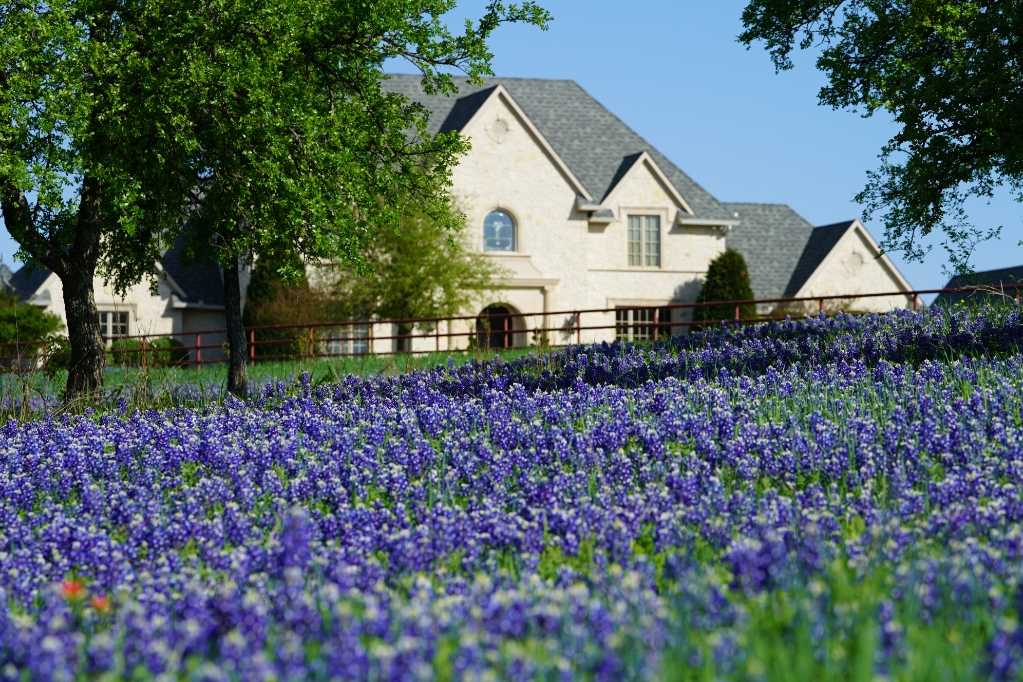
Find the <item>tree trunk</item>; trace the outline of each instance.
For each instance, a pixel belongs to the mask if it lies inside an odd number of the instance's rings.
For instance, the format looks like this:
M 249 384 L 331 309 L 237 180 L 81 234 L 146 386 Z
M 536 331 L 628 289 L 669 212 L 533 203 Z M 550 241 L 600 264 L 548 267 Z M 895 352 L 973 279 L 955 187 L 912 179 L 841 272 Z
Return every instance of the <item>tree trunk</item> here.
M 93 399 L 102 387 L 105 361 L 105 348 L 98 319 L 94 298 L 92 269 L 79 264 L 71 264 L 61 278 L 71 352 L 71 358 L 65 392 L 65 401 L 68 405 Z
M 247 396 L 247 345 L 242 317 L 239 269 L 239 258 L 235 256 L 228 267 L 223 268 L 224 282 L 224 298 L 229 352 L 228 385 L 229 392 L 243 399 Z

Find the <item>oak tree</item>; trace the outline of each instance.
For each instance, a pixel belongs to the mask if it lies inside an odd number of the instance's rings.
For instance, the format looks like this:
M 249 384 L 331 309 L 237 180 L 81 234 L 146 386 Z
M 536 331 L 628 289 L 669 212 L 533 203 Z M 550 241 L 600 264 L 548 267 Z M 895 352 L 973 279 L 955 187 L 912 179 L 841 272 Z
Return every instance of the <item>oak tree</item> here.
M 742 14 L 745 29 L 738 39 L 748 46 L 762 40 L 777 70 L 792 68 L 792 51 L 819 47 L 817 66 L 829 79 L 818 95 L 821 103 L 837 108 L 861 109 L 866 117 L 882 111 L 892 116 L 900 129 L 881 150 L 881 168 L 869 173 L 866 188 L 855 198 L 865 206 L 864 219 L 878 213 L 886 226 L 882 249 L 903 252 L 910 260 L 922 260 L 927 252 L 920 240 L 935 230 L 943 231 L 951 265 L 958 271 L 969 271 L 968 258 L 978 242 L 998 235 L 1000 228 L 983 230 L 970 223 L 964 205 L 970 197 L 990 198 L 998 186 L 1006 185 L 1023 201 L 1023 4 L 1015 0 L 751 0 Z
M 402 58 L 420 69 L 427 92 L 454 92 L 453 70 L 475 81 L 490 73 L 489 35 L 503 21 L 526 21 L 545 27 L 549 15 L 531 2 L 508 6 L 493 1 L 479 21 L 453 34 L 442 20 L 455 0 L 66 0 L 54 3 L 0 0 L 0 203 L 7 228 L 21 247 L 18 258 L 52 269 L 62 280 L 72 357 L 66 393 L 69 399 L 94 393 L 103 383 L 104 350 L 93 299 L 93 279 L 98 273 L 121 291 L 151 274 L 160 255 L 184 231 L 190 258 L 215 260 L 223 267 L 231 362 L 228 387 L 237 394 L 245 393 L 245 341 L 241 323 L 239 268 L 252 254 L 288 250 L 313 258 L 336 258 L 359 267 L 362 249 L 376 229 L 410 207 L 441 219 L 445 215 L 450 169 L 468 144 L 456 134 L 427 135 L 428 110 L 380 87 L 385 62 Z

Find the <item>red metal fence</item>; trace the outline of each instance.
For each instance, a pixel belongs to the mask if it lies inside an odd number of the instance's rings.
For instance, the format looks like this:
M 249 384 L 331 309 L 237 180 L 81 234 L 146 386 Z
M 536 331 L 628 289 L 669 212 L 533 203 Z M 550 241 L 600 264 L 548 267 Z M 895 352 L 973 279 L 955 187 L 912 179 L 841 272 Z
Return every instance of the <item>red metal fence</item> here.
M 469 348 L 508 348 L 525 345 L 525 336 L 532 334 L 534 344 L 556 346 L 583 342 L 583 332 L 615 330 L 616 337 L 637 340 L 655 340 L 695 325 L 708 326 L 724 320 L 673 319 L 672 310 L 686 311 L 702 307 L 734 306 L 734 320 L 742 324 L 784 319 L 791 314 L 827 313 L 829 301 L 847 306 L 861 299 L 895 297 L 907 299 L 907 308 L 919 309 L 922 295 L 981 292 L 1012 299 L 1019 305 L 1023 283 L 992 288 L 987 286 L 793 298 L 780 298 L 551 311 L 531 313 L 491 312 L 480 315 L 372 320 L 358 320 L 246 327 L 250 364 L 260 360 L 312 358 L 466 350 L 465 346 L 452 344 L 454 339 L 469 338 Z M 227 361 L 226 342 L 210 342 L 210 338 L 225 337 L 227 329 L 204 330 L 105 338 L 113 362 L 147 366 L 162 365 L 203 366 Z M 2 365 L 29 368 L 37 366 L 48 342 L 3 343 Z M 751 304 L 759 306 L 774 305 L 775 312 L 784 307 L 789 314 L 740 318 L 741 309 Z M 583 316 L 606 315 L 616 313 L 615 324 L 582 324 Z M 410 332 L 375 335 L 376 326 Z M 528 317 L 541 322 L 528 329 L 524 324 Z M 452 330 L 452 324 L 467 323 L 468 330 Z M 616 319 L 624 311 L 630 311 L 631 318 Z M 562 318 L 562 324 L 551 326 L 552 318 Z M 160 339 L 176 341 L 172 347 Z M 381 350 L 379 342 L 390 342 Z

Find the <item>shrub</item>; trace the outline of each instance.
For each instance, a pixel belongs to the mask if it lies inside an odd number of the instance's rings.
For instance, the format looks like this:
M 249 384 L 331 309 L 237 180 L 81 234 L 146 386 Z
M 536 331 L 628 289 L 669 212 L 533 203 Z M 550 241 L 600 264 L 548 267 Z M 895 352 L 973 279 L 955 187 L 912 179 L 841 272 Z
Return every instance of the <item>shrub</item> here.
M 182 363 L 187 359 L 187 351 L 182 349 L 182 343 L 170 338 L 160 337 L 147 340 L 144 354 L 141 340 L 136 338 L 117 339 L 112 342 L 107 357 L 107 365 L 160 365 Z
M 696 302 L 732 301 L 737 300 L 750 300 L 754 298 L 747 267 L 745 260 L 739 252 L 731 248 L 727 248 L 724 252 L 710 262 L 706 278 Z M 694 307 L 693 321 L 713 321 L 735 319 L 735 305 L 712 306 Z M 744 319 L 756 317 L 756 307 L 754 303 L 740 305 L 739 316 Z
M 52 337 L 63 328 L 60 318 L 51 313 L 45 312 L 33 305 L 21 303 L 14 294 L 6 291 L 0 291 L 0 356 L 21 356 L 23 365 L 26 361 L 34 367 L 36 358 L 43 354 L 45 347 L 44 341 Z M 19 361 L 4 361 L 4 366 L 11 366 Z
M 299 324 L 324 321 L 329 302 L 323 295 L 310 287 L 303 263 L 292 254 L 272 254 L 261 257 L 256 261 L 246 293 L 246 304 L 243 313 L 243 325 L 248 326 Z M 262 329 L 254 331 L 254 338 L 257 343 L 254 353 L 256 357 L 269 357 L 285 355 L 302 355 L 308 352 L 308 330 L 299 328 L 285 329 Z M 297 282 L 288 284 L 281 281 L 280 270 L 286 267 L 297 269 L 301 274 Z
M 69 369 L 71 357 L 71 348 L 69 339 L 65 337 L 53 337 L 46 345 L 43 357 L 43 370 L 49 377 L 60 371 L 65 371 Z

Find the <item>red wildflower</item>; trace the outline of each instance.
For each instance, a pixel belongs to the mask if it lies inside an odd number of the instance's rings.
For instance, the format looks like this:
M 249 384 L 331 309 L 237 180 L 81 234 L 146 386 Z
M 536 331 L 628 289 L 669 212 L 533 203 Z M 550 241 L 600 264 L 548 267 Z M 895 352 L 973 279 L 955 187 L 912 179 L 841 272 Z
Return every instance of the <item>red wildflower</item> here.
M 60 588 L 62 596 L 69 601 L 79 601 L 85 597 L 86 589 L 84 583 L 78 580 L 66 580 L 61 582 Z
M 113 607 L 109 597 L 102 595 L 96 595 L 91 598 L 90 604 L 95 610 L 105 614 L 112 613 Z

